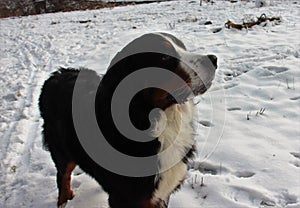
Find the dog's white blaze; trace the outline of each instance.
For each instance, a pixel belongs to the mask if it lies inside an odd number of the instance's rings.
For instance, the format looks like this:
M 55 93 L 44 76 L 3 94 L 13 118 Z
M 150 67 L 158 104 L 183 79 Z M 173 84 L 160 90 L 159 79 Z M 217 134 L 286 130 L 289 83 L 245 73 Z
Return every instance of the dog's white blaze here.
M 191 79 L 192 86 L 206 85 L 212 81 L 214 77 L 215 71 L 215 69 L 212 63 L 208 57 L 209 56 L 195 55 L 182 50 L 177 53 L 180 55 L 181 62 L 180 64 L 186 73 L 188 73 Z
M 175 48 L 180 57 L 180 65 L 189 76 L 191 78 L 191 82 L 192 90 L 195 86 L 199 86 L 203 85 L 207 87 L 207 89 L 214 78 L 215 74 L 215 68 L 210 60 L 207 55 L 202 55 L 190 53 L 179 47 L 175 44 Z
M 160 180 L 158 186 L 153 195 L 152 201 L 154 202 L 161 200 L 167 202 L 170 195 L 173 191 L 185 178 L 187 170 L 187 165 L 182 160 L 187 152 L 195 143 L 194 138 L 193 118 L 197 116 L 197 111 L 192 100 L 185 103 L 173 105 L 166 109 L 160 119 L 161 120 L 155 122 L 153 133 L 161 143 L 160 156 L 159 154 L 160 174 Z M 209 58 L 205 55 L 194 54 L 186 51 L 185 49 L 179 46 L 170 38 L 161 34 L 159 34 L 172 44 L 179 56 L 181 68 L 188 74 L 191 79 L 191 88 L 203 85 L 208 86 L 214 77 L 215 68 Z M 163 154 L 163 150 L 171 149 L 171 151 L 166 151 L 166 154 Z
M 191 100 L 190 101 L 180 105 L 178 104 L 171 106 L 164 111 L 164 116 L 161 116 L 161 118 L 156 124 L 158 131 L 162 126 L 166 127 L 161 131 L 157 132 L 157 133 L 157 134 L 161 133 L 158 138 L 161 143 L 161 147 L 160 152 L 161 152 L 169 148 L 172 148 L 165 154 L 160 154 L 159 159 L 160 166 L 160 170 L 167 170 L 159 174 L 160 179 L 157 190 L 154 192 L 153 199 L 154 201 L 160 199 L 167 201 L 169 196 L 176 187 L 181 184 L 185 177 L 187 170 L 187 165 L 181 161 L 186 154 L 189 149 L 194 145 L 194 130 L 192 125 L 194 117 L 196 113 L 196 108 Z M 152 132 L 155 134 L 156 132 Z

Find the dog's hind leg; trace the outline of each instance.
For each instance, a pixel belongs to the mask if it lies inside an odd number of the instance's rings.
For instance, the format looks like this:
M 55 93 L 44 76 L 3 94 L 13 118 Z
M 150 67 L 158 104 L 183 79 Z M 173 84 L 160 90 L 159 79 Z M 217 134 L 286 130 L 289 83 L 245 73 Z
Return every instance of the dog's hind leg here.
M 66 166 L 62 169 L 58 170 L 57 175 L 57 185 L 59 190 L 59 194 L 58 201 L 57 203 L 58 207 L 64 204 L 69 200 L 73 199 L 74 195 L 74 193 L 71 189 L 71 174 L 74 169 L 76 166 L 77 165 L 73 162 L 70 162 L 66 164 Z
M 71 161 L 67 161 L 64 157 L 59 157 L 59 160 L 56 153 L 56 155 L 52 154 L 53 161 L 55 162 L 57 170 L 57 185 L 59 193 L 58 194 L 58 198 L 57 207 L 61 208 L 62 207 L 68 202 L 66 201 L 73 199 L 74 195 L 74 193 L 71 189 L 71 174 L 74 169 L 77 165 L 75 163 Z
M 57 185 L 59 190 L 58 205 L 59 206 L 65 203 L 69 200 L 73 199 L 74 195 L 74 193 L 71 189 L 71 174 L 74 169 L 76 166 L 77 165 L 73 162 L 68 162 L 64 170 L 60 171 L 58 171 L 57 176 Z

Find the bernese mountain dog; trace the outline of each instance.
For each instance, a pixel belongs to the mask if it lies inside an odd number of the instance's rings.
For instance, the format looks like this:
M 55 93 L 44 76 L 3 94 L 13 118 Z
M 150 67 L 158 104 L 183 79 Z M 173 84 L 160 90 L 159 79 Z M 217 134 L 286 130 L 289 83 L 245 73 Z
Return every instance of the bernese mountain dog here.
M 73 198 L 74 194 L 71 188 L 71 174 L 77 164 L 85 172 L 97 181 L 108 194 L 110 208 L 167 208 L 170 194 L 180 186 L 185 178 L 188 160 L 192 158 L 195 147 L 194 137 L 195 133 L 194 121 L 197 111 L 192 98 L 205 92 L 211 86 L 217 66 L 217 57 L 213 55 L 204 55 L 188 52 L 182 41 L 170 34 L 164 33 L 149 33 L 135 39 L 124 47 L 112 60 L 105 75 L 101 76 L 92 70 L 84 69 L 62 68 L 52 74 L 42 87 L 39 102 L 40 112 L 44 121 L 43 128 L 43 145 L 50 152 L 57 169 L 58 207 L 65 207 L 68 200 Z M 154 167 L 155 171 L 145 174 L 122 174 L 125 172 L 110 169 L 99 163 L 82 144 L 82 139 L 93 146 L 93 133 L 89 133 L 91 124 L 87 121 L 82 122 L 87 135 L 82 137 L 78 135 L 74 119 L 74 92 L 77 82 L 80 82 L 83 93 L 76 94 L 78 103 L 86 101 L 90 95 L 94 97 L 86 105 L 86 109 L 90 109 L 94 114 L 97 125 L 106 141 L 113 149 L 125 155 L 141 159 L 149 157 L 155 158 L 151 163 L 138 167 L 138 163 L 128 166 L 118 163 L 119 167 L 129 171 L 135 169 L 143 171 L 149 166 Z M 120 120 L 124 119 L 125 127 L 128 123 L 126 119 L 126 113 L 133 127 L 145 134 L 139 134 L 138 141 L 122 131 L 115 122 L 115 117 Z M 118 102 L 114 103 L 114 97 L 119 86 L 128 77 L 143 70 L 147 68 L 145 76 L 138 77 L 135 81 L 127 81 L 125 86 L 121 87 L 123 93 L 119 94 Z M 119 162 L 103 149 L 99 148 L 101 160 L 113 165 Z M 130 99 L 126 92 L 139 87 Z M 76 119 L 86 116 L 83 109 L 79 109 L 79 115 Z M 119 114 L 114 114 L 112 105 L 118 105 Z M 127 107 L 121 100 L 131 99 Z

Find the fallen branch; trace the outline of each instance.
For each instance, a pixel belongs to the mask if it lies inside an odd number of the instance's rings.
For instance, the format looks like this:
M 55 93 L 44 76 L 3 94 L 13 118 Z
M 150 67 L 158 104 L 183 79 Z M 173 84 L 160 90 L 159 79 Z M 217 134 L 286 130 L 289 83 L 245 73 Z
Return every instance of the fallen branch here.
M 253 27 L 253 26 L 261 24 L 262 22 L 271 21 L 279 21 L 280 23 L 281 19 L 279 17 L 275 17 L 269 18 L 264 14 L 262 14 L 258 19 L 257 17 L 257 21 L 254 21 L 245 23 L 245 22 L 242 24 L 236 24 L 232 22 L 229 20 L 225 23 L 225 27 L 229 29 L 232 28 L 238 29 L 241 30 L 244 28 L 247 29 Z

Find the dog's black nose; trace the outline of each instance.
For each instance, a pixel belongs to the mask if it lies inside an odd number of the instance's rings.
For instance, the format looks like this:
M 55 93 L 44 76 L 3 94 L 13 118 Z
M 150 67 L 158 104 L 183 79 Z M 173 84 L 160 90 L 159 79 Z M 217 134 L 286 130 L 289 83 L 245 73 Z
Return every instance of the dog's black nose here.
M 217 68 L 217 57 L 214 55 L 208 55 L 208 57 L 211 61 L 215 68 Z

